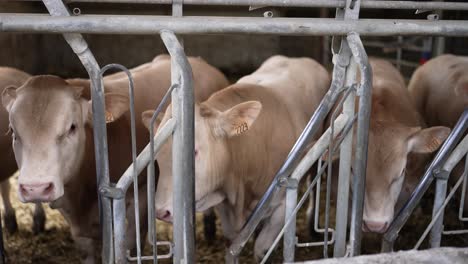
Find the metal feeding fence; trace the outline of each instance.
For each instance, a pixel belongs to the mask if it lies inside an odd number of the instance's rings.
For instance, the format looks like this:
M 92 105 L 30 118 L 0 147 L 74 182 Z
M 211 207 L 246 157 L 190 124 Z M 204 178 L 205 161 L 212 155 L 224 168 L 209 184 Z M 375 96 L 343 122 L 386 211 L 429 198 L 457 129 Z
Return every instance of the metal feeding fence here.
M 225 260 L 235 264 L 243 248 L 264 217 L 271 202 L 277 198 L 282 189 L 286 189 L 286 208 L 285 225 L 262 261 L 264 264 L 280 240 L 284 235 L 284 262 L 293 262 L 295 247 L 323 246 L 324 256 L 328 257 L 328 245 L 334 244 L 333 257 L 360 255 L 361 232 L 371 100 L 372 71 L 360 36 L 418 35 L 423 36 L 468 36 L 468 21 L 442 21 L 379 19 L 359 19 L 359 9 L 468 10 L 468 3 L 444 2 L 331 0 L 69 0 L 42 0 L 50 14 L 0 14 L 0 32 L 61 33 L 86 68 L 91 81 L 95 150 L 103 245 L 102 263 L 124 263 L 151 260 L 155 263 L 162 258 L 173 258 L 175 263 L 193 263 L 195 258 L 194 215 L 194 107 L 191 69 L 182 47 L 175 34 L 224 34 L 327 35 L 334 36 L 332 47 L 334 65 L 331 86 L 278 172 L 270 186 L 227 251 Z M 157 134 L 151 128 L 149 145 L 137 156 L 135 144 L 135 124 L 132 76 L 124 66 L 109 65 L 101 69 L 81 33 L 102 34 L 159 34 L 171 56 L 172 83 L 152 119 L 152 124 L 171 95 L 174 115 Z M 148 167 L 148 205 L 154 205 L 155 179 L 154 156 L 171 134 L 173 138 L 174 215 L 173 242 L 157 241 L 154 206 L 148 206 L 149 228 L 148 239 L 153 248 L 151 257 L 142 255 L 139 231 L 135 239 L 137 246 L 136 256 L 131 256 L 125 247 L 126 236 L 125 195 L 130 185 L 134 186 L 135 211 L 139 209 L 137 175 Z M 431 246 L 439 246 L 441 234 L 460 234 L 468 231 L 444 231 L 442 227 L 443 210 L 456 188 L 463 184 L 463 201 L 467 186 L 466 170 L 446 199 L 448 173 L 467 152 L 468 140 L 464 133 L 467 127 L 468 112 L 466 111 L 426 172 L 420 184 L 408 202 L 396 217 L 384 237 L 383 250 L 391 250 L 398 233 L 433 180 L 437 180 L 437 193 L 434 205 L 434 219 L 427 229 L 432 231 Z M 111 67 L 125 71 L 129 77 L 133 162 L 117 183 L 110 183 L 102 74 Z M 183 5 L 219 5 L 336 8 L 336 18 L 216 17 L 183 17 Z M 295 229 L 296 214 L 315 186 L 319 189 L 321 174 L 328 169 L 325 218 L 325 227 L 320 229 L 316 223 L 317 231 L 323 233 L 324 242 L 301 243 L 297 241 Z M 172 4 L 173 16 L 83 15 L 75 9 L 72 15 L 66 5 L 70 2 Z M 330 229 L 330 184 L 331 166 L 326 162 L 321 166 L 298 203 L 298 185 L 304 174 L 328 150 L 329 160 L 339 146 L 340 156 L 338 191 L 335 229 Z M 306 154 L 308 144 L 339 99 L 340 110 L 334 111 L 332 125 Z M 354 155 L 351 207 L 348 203 L 352 157 Z M 167 246 L 170 252 L 165 255 L 157 255 L 157 246 Z M 352 154 L 353 125 L 357 126 L 356 132 L 357 146 Z M 360 84 L 356 83 L 355 75 L 359 69 L 361 76 Z M 135 224 L 138 232 L 140 220 L 136 211 Z M 359 110 L 355 113 L 355 97 L 359 102 Z M 320 190 L 316 189 L 316 202 L 320 201 Z M 467 219 L 460 208 L 460 221 Z M 317 203 L 315 219 L 319 219 Z M 463 135 L 461 143 L 455 148 Z

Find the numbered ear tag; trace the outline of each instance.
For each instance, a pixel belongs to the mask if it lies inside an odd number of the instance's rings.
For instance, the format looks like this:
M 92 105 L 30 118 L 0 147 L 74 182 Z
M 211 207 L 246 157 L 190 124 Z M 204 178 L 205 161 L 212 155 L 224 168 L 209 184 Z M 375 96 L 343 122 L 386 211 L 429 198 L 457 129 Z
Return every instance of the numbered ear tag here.
M 243 123 L 237 126 L 236 126 L 235 130 L 236 128 L 236 134 L 239 135 L 243 133 L 248 130 L 248 126 L 246 122 L 243 122 Z
M 111 112 L 106 111 L 105 114 L 106 123 L 109 123 L 114 121 L 114 117 Z

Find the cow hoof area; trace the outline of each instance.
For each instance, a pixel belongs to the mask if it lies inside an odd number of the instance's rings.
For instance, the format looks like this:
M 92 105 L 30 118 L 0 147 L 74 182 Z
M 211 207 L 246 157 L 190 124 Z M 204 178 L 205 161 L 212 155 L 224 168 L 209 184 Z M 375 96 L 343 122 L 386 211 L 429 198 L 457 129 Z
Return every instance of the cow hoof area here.
M 14 234 L 18 229 L 18 225 L 17 223 L 15 214 L 7 214 L 9 215 L 5 215 L 4 218 L 5 226 L 9 234 Z

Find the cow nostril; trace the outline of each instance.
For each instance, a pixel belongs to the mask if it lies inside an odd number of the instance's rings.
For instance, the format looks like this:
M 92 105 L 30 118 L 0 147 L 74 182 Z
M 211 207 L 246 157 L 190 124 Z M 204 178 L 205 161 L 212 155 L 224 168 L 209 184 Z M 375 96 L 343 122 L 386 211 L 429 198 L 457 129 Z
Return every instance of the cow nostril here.
M 43 194 L 45 195 L 49 194 L 53 191 L 54 187 L 53 183 L 50 183 L 46 185 L 48 186 L 44 189 Z
M 24 196 L 28 194 L 28 191 L 23 184 L 21 184 L 19 185 L 21 194 Z

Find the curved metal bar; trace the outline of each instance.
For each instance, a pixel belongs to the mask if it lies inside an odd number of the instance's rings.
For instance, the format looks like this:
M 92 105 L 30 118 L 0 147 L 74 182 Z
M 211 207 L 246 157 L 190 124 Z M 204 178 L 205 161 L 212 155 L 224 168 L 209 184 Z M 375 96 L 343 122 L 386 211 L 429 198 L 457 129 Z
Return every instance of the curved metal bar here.
M 90 78 L 91 84 L 92 111 L 93 113 L 93 136 L 95 152 L 97 187 L 98 185 L 98 207 L 101 230 L 101 236 L 103 241 L 102 250 L 102 261 L 105 263 L 112 263 L 114 254 L 112 244 L 112 207 L 110 199 L 102 195 L 103 188 L 109 187 L 109 167 L 108 154 L 107 135 L 105 119 L 104 91 L 101 78 L 99 73 L 100 67 L 93 54 L 81 34 L 75 33 L 63 32 L 63 36 L 73 51 L 78 57 L 85 68 Z M 42 0 L 48 11 L 52 17 L 69 17 L 70 13 L 64 3 L 60 0 Z
M 194 212 L 195 208 L 194 198 L 195 194 L 194 165 L 194 98 L 192 74 L 192 70 L 187 58 L 181 45 L 172 31 L 162 30 L 161 37 L 171 57 L 171 66 L 172 84 L 180 83 L 180 89 L 175 89 L 172 93 L 172 110 L 173 115 L 177 121 L 177 126 L 174 132 L 173 139 L 172 153 L 173 163 L 173 204 L 174 212 L 173 221 L 174 242 L 175 246 L 174 251 L 174 262 L 179 263 L 183 262 L 188 263 L 195 261 L 195 216 Z
M 464 134 L 468 127 L 468 109 L 466 109 L 460 118 L 450 134 L 427 169 L 422 179 L 417 186 L 409 199 L 396 216 L 385 233 L 382 240 L 382 252 L 389 252 L 393 250 L 393 245 L 400 231 L 416 207 L 434 179 L 433 172 L 441 168 L 448 156 L 452 151 L 460 139 Z
M 108 64 L 101 69 L 99 73 L 102 81 L 105 72 L 113 68 L 118 69 L 122 71 L 127 75 L 129 82 L 129 88 L 128 86 L 130 103 L 131 131 L 131 138 L 132 160 L 132 164 L 136 164 L 137 151 L 136 142 L 135 106 L 134 97 L 134 83 L 132 75 L 130 71 L 125 66 L 118 64 Z M 137 171 L 135 166 L 133 166 L 133 174 L 134 198 L 136 234 L 137 256 L 137 260 L 138 264 L 141 264 L 141 251 L 140 228 L 139 207 L 139 203 L 138 176 Z M 125 211 L 121 213 L 125 215 Z M 107 118 L 107 112 L 106 114 L 106 120 Z
M 369 128 L 370 123 L 371 105 L 372 71 L 366 52 L 358 34 L 356 33 L 351 33 L 347 36 L 348 44 L 361 73 L 361 78 L 360 87 L 357 93 L 360 98 L 359 103 L 356 139 L 354 164 L 353 168 L 354 172 L 353 184 L 352 207 L 350 229 L 351 256 L 355 256 L 360 254 L 362 229 L 363 205 L 364 201 L 365 185 L 367 162 L 368 140 Z

